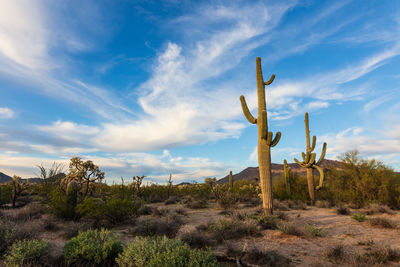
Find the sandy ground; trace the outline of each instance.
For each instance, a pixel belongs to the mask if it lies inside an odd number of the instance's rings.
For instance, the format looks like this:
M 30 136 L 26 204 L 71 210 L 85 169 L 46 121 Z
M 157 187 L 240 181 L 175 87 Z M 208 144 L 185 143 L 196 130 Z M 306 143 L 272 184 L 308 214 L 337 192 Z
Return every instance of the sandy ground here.
M 309 224 L 324 228 L 326 234 L 322 237 L 301 237 L 284 234 L 278 230 L 262 230 L 260 237 L 247 237 L 237 240 L 229 240 L 213 247 L 214 252 L 218 255 L 224 255 L 227 251 L 227 243 L 240 251 L 244 246 L 261 248 L 267 250 L 274 250 L 291 259 L 292 266 L 348 266 L 344 264 L 335 264 L 329 261 L 326 255 L 328 249 L 339 244 L 344 245 L 350 251 L 361 254 L 365 253 L 374 245 L 386 245 L 400 250 L 400 228 L 390 229 L 372 226 L 367 222 L 357 222 L 348 215 L 338 215 L 335 208 L 320 208 L 307 206 L 307 210 L 298 210 L 280 211 L 287 216 L 286 222 L 292 222 L 299 226 Z M 44 238 L 52 244 L 51 254 L 56 258 L 60 256 L 69 231 L 85 230 L 86 225 L 82 222 L 64 222 L 47 215 L 43 215 L 39 218 L 35 218 L 25 223 L 30 225 L 35 232 L 35 224 L 37 229 L 36 238 Z M 182 209 L 186 210 L 186 215 L 182 216 L 183 226 L 188 225 L 196 226 L 209 223 L 227 216 L 221 214 L 221 209 L 216 208 L 215 203 L 210 203 L 209 208 L 196 210 L 185 208 L 179 204 L 165 206 L 162 202 L 150 205 L 163 209 Z M 115 232 L 119 233 L 122 240 L 128 242 L 134 240 L 135 236 L 130 229 L 136 225 L 134 221 L 126 224 L 111 228 Z M 366 217 L 383 217 L 400 223 L 400 212 L 395 210 L 392 214 L 375 214 Z M 233 211 L 253 214 L 257 208 L 247 208 L 240 206 Z M 54 221 L 55 228 L 45 232 L 42 225 L 48 220 Z M 389 262 L 379 266 L 400 266 L 400 262 Z M 11 210 L 4 210 L 4 214 L 14 212 Z

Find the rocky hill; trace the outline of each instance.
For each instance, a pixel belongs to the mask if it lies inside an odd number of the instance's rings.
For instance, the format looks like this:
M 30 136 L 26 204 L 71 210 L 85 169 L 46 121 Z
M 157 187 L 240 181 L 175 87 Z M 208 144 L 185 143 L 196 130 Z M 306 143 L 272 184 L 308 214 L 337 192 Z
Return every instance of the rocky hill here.
M 255 179 L 259 180 L 259 171 L 258 167 L 249 167 L 234 175 L 233 176 L 233 180 L 235 181 L 244 179 L 250 181 L 254 181 Z M 283 164 L 272 163 L 271 165 L 272 171 L 271 169 L 273 179 L 280 178 L 282 174 L 283 170 Z M 340 162 L 333 160 L 326 159 L 322 161 L 321 167 L 325 168 L 330 167 L 340 168 Z M 301 175 L 306 175 L 306 169 L 302 167 L 295 163 L 288 163 L 289 167 L 291 167 L 292 172 L 297 173 Z M 218 180 L 218 183 L 227 183 L 229 180 L 229 175 L 228 175 Z M 314 170 L 315 174 L 319 174 L 317 170 Z

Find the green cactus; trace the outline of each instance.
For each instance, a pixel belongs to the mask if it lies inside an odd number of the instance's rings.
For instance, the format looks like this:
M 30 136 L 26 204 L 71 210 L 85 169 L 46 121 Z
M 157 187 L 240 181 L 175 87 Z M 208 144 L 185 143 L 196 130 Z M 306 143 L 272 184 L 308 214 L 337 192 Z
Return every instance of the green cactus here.
M 78 198 L 79 186 L 77 182 L 73 180 L 74 181 L 69 182 L 67 188 L 66 192 L 67 194 L 67 201 L 68 203 L 74 211 L 78 201 Z
M 231 192 L 233 189 L 233 185 L 234 183 L 233 178 L 232 171 L 230 171 L 229 176 L 229 185 Z
M 244 95 L 240 96 L 241 105 L 246 119 L 252 124 L 257 124 L 258 128 L 258 155 L 259 167 L 260 185 L 262 194 L 263 208 L 266 215 L 271 215 L 273 211 L 272 180 L 271 175 L 271 156 L 270 149 L 276 145 L 279 141 L 281 136 L 281 132 L 277 132 L 275 137 L 273 140 L 273 133 L 268 131 L 267 113 L 265 95 L 265 85 L 270 85 L 275 77 L 274 73 L 267 82 L 264 83 L 261 66 L 261 58 L 257 56 L 256 61 L 257 94 L 258 96 L 258 117 L 254 118 L 250 112 L 245 100 Z
M 286 193 L 287 192 L 289 196 L 290 194 L 290 178 L 291 166 L 290 168 L 287 164 L 286 158 L 284 161 L 283 167 L 284 165 L 284 177 L 286 189 Z
M 315 202 L 314 180 L 313 177 L 313 169 L 317 169 L 319 171 L 320 175 L 319 185 L 315 189 L 317 190 L 321 189 L 323 185 L 324 175 L 323 169 L 319 166 L 322 162 L 325 156 L 326 152 L 327 145 L 324 141 L 320 158 L 316 162 L 316 153 L 312 153 L 315 148 L 316 144 L 316 136 L 313 136 L 312 140 L 312 144 L 310 146 L 310 138 L 309 123 L 308 114 L 306 111 L 305 116 L 305 121 L 306 139 L 306 153 L 302 152 L 303 161 L 301 162 L 295 158 L 294 161 L 302 167 L 307 169 L 307 178 L 309 194 L 312 206 Z

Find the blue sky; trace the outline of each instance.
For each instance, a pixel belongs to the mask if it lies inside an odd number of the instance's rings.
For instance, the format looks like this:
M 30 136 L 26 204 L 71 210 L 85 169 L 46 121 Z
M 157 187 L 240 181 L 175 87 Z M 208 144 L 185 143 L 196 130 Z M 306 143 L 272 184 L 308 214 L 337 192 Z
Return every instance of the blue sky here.
M 282 139 L 272 150 L 272 162 L 281 163 L 285 158 L 291 163 L 305 148 L 304 112 L 309 111 L 311 133 L 317 136 L 317 152 L 319 156 L 323 141 L 328 143 L 327 158 L 334 158 L 347 151 L 357 148 L 363 157 L 376 158 L 398 170 L 400 163 L 400 1 L 392 1 L 113 1 L 61 1 L 3 0 L 0 11 L 0 171 L 32 178 L 37 171 L 36 164 L 48 166 L 54 161 L 67 164 L 70 157 L 77 156 L 92 160 L 105 171 L 108 183 L 122 176 L 127 180 L 134 175 L 147 175 L 149 181 L 164 182 L 171 172 L 175 182 L 201 180 L 205 177 L 222 177 L 230 171 L 237 172 L 249 166 L 256 166 L 257 127 L 248 123 L 241 111 L 239 96 L 243 93 L 254 115 L 256 111 L 255 57 L 261 56 L 264 75 L 277 74 L 274 83 L 266 88 L 270 132 L 282 131 Z

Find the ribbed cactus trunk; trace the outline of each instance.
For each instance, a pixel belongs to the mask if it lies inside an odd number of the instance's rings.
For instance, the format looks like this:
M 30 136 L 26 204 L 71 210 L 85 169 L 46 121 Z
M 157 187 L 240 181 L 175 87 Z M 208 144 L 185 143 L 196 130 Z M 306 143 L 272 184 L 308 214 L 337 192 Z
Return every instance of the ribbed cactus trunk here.
M 314 205 L 315 201 L 315 195 L 314 184 L 313 171 L 312 167 L 308 167 L 307 169 L 306 167 L 307 180 L 309 195 L 311 201 L 311 205 Z M 315 146 L 315 143 L 313 139 L 313 148 L 311 148 L 310 141 L 309 121 L 308 117 L 308 113 L 306 111 L 305 116 L 305 118 L 304 123 L 305 121 L 306 141 L 306 150 L 307 154 L 311 154 Z
M 71 210 L 71 214 L 75 212 L 75 208 L 77 204 L 78 199 L 78 195 L 79 187 L 77 182 L 76 181 L 72 181 L 68 183 L 68 184 L 66 192 L 67 194 L 67 201 L 70 206 Z
M 234 185 L 232 171 L 230 171 L 229 176 L 229 185 L 231 192 L 233 189 L 233 183 Z
M 260 184 L 262 195 L 263 208 L 266 215 L 271 215 L 273 211 L 272 180 L 271 175 L 271 157 L 270 148 L 275 146 L 279 141 L 281 133 L 277 132 L 276 137 L 272 140 L 273 133 L 268 131 L 267 112 L 265 94 L 265 85 L 270 85 L 273 81 L 276 75 L 272 75 L 270 79 L 264 83 L 261 66 L 261 58 L 257 57 L 256 60 L 256 74 L 257 84 L 258 106 L 258 117 L 254 118 L 251 114 L 246 104 L 244 96 L 240 97 L 242 107 L 244 114 L 249 122 L 258 126 L 258 154 L 259 168 Z

